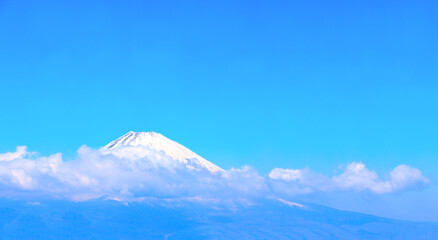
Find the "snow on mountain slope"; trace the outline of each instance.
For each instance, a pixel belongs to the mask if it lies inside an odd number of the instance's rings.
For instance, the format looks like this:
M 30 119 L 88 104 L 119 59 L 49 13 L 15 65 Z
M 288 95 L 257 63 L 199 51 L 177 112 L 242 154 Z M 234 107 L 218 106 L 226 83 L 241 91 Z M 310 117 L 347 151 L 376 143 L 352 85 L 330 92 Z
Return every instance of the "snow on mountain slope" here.
M 219 167 L 203 158 L 182 145 L 165 137 L 162 134 L 154 132 L 135 132 L 131 131 L 119 138 L 111 142 L 100 150 L 105 153 L 109 153 L 115 150 L 123 147 L 136 146 L 141 146 L 153 150 L 162 152 L 169 157 L 175 160 L 182 162 L 192 168 L 196 169 L 200 167 L 205 168 L 211 172 L 214 173 L 224 170 Z

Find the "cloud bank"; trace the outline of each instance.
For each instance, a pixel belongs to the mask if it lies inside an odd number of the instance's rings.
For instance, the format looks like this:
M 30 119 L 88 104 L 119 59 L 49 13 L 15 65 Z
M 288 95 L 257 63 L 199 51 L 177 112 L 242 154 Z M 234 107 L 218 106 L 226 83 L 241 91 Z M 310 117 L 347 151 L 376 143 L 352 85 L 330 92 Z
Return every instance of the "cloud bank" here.
M 319 191 L 368 191 L 379 194 L 401 191 L 422 187 L 429 184 L 429 180 L 423 176 L 420 170 L 406 165 L 400 165 L 394 168 L 389 174 L 389 179 L 383 181 L 375 171 L 369 170 L 362 162 L 353 162 L 348 165 L 341 174 L 330 177 L 315 173 L 307 169 L 289 169 L 275 168 L 268 175 L 270 179 L 279 181 L 287 184 L 285 185 L 293 186 L 297 193 L 309 193 Z
M 289 169 L 275 168 L 266 176 L 262 176 L 249 166 L 234 168 L 213 174 L 206 170 L 195 170 L 180 162 L 173 160 L 162 152 L 149 149 L 141 146 L 120 148 L 117 152 L 109 154 L 84 146 L 78 150 L 78 156 L 75 160 L 64 161 L 60 153 L 47 156 L 40 156 L 36 153 L 29 152 L 25 146 L 17 147 L 16 152 L 0 153 L 0 196 L 47 196 L 77 200 L 82 200 L 105 197 L 129 200 L 147 197 L 172 198 L 189 197 L 201 197 L 205 199 L 243 199 L 282 195 L 296 195 L 340 191 L 369 191 L 377 194 L 381 194 L 407 190 L 422 187 L 428 184 L 429 180 L 423 176 L 420 170 L 404 165 L 397 166 L 389 174 L 388 179 L 381 179 L 376 172 L 368 169 L 363 163 L 355 162 L 350 164 L 338 175 L 329 177 L 312 171 L 308 168 L 302 169 Z

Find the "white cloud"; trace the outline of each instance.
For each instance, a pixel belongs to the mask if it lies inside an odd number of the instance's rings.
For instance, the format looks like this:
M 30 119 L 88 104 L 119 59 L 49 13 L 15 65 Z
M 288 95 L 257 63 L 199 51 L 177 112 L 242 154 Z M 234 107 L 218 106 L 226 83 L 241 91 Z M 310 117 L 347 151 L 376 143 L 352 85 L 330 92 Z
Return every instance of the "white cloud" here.
M 380 193 L 389 192 L 392 190 L 391 185 L 387 182 L 381 181 L 377 173 L 366 168 L 366 166 L 362 163 L 353 162 L 347 166 L 344 172 L 338 176 L 335 176 L 332 178 L 337 187 L 341 189 L 347 190 L 351 189 L 356 191 L 369 190 L 376 193 Z
M 302 178 L 303 174 L 302 173 L 303 170 L 297 169 L 290 169 L 274 168 L 269 174 L 269 176 L 271 179 L 288 181 L 294 181 L 299 179 Z
M 328 183 L 330 179 L 324 175 L 314 172 L 307 168 L 301 169 L 289 169 L 275 168 L 267 175 L 271 181 L 269 182 L 271 187 L 275 192 L 280 193 L 285 193 L 289 195 L 295 195 L 306 194 L 323 191 L 327 191 L 331 190 L 332 186 Z
M 260 176 L 255 170 L 247 166 L 237 169 L 231 169 L 217 174 L 213 174 L 207 170 L 195 170 L 182 162 L 172 160 L 162 152 L 149 150 L 141 147 L 136 147 L 124 155 L 120 152 L 116 155 L 112 154 L 105 154 L 97 150 L 84 146 L 78 150 L 78 158 L 71 161 L 62 161 L 62 154 L 55 154 L 50 156 L 31 159 L 25 148 L 17 149 L 16 153 L 3 154 L 8 161 L 0 161 L 0 196 L 10 195 L 14 191 L 22 193 L 24 191 L 49 195 L 60 196 L 76 199 L 86 199 L 107 196 L 126 198 L 134 198 L 146 196 L 167 197 L 209 196 L 218 197 L 250 197 L 262 194 L 268 190 L 264 177 Z M 149 154 L 137 155 L 145 151 Z
M 363 163 L 358 162 L 350 163 L 341 174 L 331 177 L 331 178 L 313 173 L 307 169 L 283 169 L 277 168 L 272 170 L 269 175 L 270 179 L 286 182 L 282 187 L 289 187 L 293 189 L 297 189 L 297 184 L 303 189 L 308 189 L 308 192 L 323 191 L 349 190 L 358 191 L 370 191 L 379 194 L 406 190 L 422 186 L 429 183 L 428 179 L 424 177 L 419 169 L 413 168 L 406 165 L 399 165 L 390 172 L 390 178 L 386 180 L 381 180 L 376 172 L 368 169 Z
M 10 161 L 15 159 L 22 158 L 29 154 L 27 151 L 27 147 L 25 146 L 19 146 L 16 148 L 16 152 L 9 152 L 0 154 L 0 161 Z
M 236 169 L 235 168 L 214 174 L 206 170 L 201 171 L 188 167 L 182 162 L 171 159 L 162 152 L 152 150 L 139 147 L 130 147 L 114 154 L 105 154 L 97 150 L 84 146 L 78 150 L 78 157 L 71 161 L 63 161 L 61 154 L 37 157 L 35 153 L 29 153 L 25 147 L 20 147 L 14 152 L 0 154 L 0 196 L 10 196 L 14 194 L 38 194 L 48 196 L 63 197 L 78 200 L 84 200 L 106 196 L 111 198 L 124 199 L 137 199 L 145 197 L 182 198 L 198 197 L 202 199 L 243 199 L 257 197 L 283 195 L 296 195 L 320 192 L 343 191 L 369 191 L 377 193 L 385 193 L 405 190 L 422 186 L 429 182 L 422 174 L 420 170 L 404 165 L 398 166 L 391 171 L 387 180 L 381 180 L 375 172 L 368 169 L 361 163 L 350 163 L 341 174 L 331 177 L 314 172 L 307 168 L 303 169 L 287 169 L 275 168 L 265 177 L 260 175 L 253 168 L 246 166 Z
M 392 187 L 393 190 L 403 190 L 409 188 L 414 188 L 418 186 L 422 186 L 429 183 L 430 182 L 427 178 L 423 176 L 420 170 L 406 165 L 399 165 L 390 172 L 390 183 Z

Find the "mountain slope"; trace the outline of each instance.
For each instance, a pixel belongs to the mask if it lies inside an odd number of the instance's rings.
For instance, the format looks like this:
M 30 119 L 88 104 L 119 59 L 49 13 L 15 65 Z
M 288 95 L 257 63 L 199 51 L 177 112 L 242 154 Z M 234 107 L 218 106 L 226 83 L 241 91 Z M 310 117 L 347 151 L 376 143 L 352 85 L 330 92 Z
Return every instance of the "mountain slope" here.
M 179 201 L 175 203 L 167 201 L 156 201 L 125 204 L 119 202 L 100 200 L 80 202 L 62 201 L 41 201 L 37 203 L 32 203 L 7 199 L 0 199 L 0 239 L 135 239 L 288 239 L 310 239 L 314 240 L 339 239 L 375 240 L 379 239 L 434 240 L 438 239 L 438 224 L 394 220 L 356 213 L 341 211 L 316 205 L 310 205 L 306 204 L 307 208 L 291 207 L 277 201 L 267 201 L 257 202 L 253 205 L 236 205 L 232 210 L 221 204 L 210 205 L 189 201 Z
M 130 131 L 128 133 L 104 146 L 101 150 L 103 152 L 111 152 L 116 149 L 124 147 L 132 147 L 139 146 L 147 148 L 153 150 L 162 152 L 169 157 L 177 161 L 182 162 L 192 168 L 198 169 L 199 168 L 204 168 L 208 170 L 213 173 L 215 173 L 224 170 L 219 167 L 203 158 L 182 145 L 165 137 L 162 134 L 154 132 L 136 132 Z

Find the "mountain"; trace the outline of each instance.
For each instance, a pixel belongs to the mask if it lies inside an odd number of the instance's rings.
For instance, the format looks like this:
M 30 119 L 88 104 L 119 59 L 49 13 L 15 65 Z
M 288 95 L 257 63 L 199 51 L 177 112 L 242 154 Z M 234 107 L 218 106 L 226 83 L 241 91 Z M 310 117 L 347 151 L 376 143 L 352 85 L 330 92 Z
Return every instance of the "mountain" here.
M 136 132 L 130 131 L 130 132 L 111 142 L 102 148 L 101 151 L 105 153 L 110 153 L 118 149 L 126 147 L 136 147 L 140 146 L 152 150 L 162 152 L 169 157 L 177 161 L 179 161 L 187 165 L 189 168 L 198 169 L 204 168 L 213 173 L 221 172 L 224 170 L 203 158 L 182 145 L 165 137 L 162 134 L 154 132 Z
M 0 174 L 0 216 L 0 240 L 29 239 L 109 239 L 275 239 L 350 240 L 393 239 L 408 240 L 415 239 L 434 240 L 438 239 L 438 224 L 396 220 L 334 209 L 311 203 L 302 202 L 286 194 L 279 194 L 269 189 L 273 183 L 250 170 L 223 170 L 181 145 L 158 133 L 150 132 L 130 132 L 103 147 L 97 152 L 93 149 L 84 148 L 77 162 L 63 162 L 59 154 L 38 161 L 33 159 L 19 159 L 9 165 L 0 165 L 0 172 L 11 168 L 11 174 Z M 14 185 L 1 185 L 10 176 L 14 176 L 16 181 L 29 182 L 42 181 L 38 188 L 30 189 L 20 189 L 14 193 Z M 181 167 L 182 163 L 188 166 L 176 169 L 149 167 L 150 162 L 157 162 Z M 38 191 L 46 185 L 50 190 Z M 25 168 L 18 169 L 19 164 L 24 164 Z M 41 170 L 34 169 L 38 165 L 42 165 Z M 208 174 L 207 170 L 211 172 L 220 174 Z M 294 186 L 279 185 L 286 188 Z M 67 198 L 62 197 L 65 190 Z M 0 161 L 8 164 L 12 161 Z
M 407 240 L 434 240 L 438 239 L 438 225 L 434 223 L 428 223 L 394 220 L 357 213 L 342 211 L 316 205 L 307 205 L 303 207 L 290 206 L 279 201 L 270 200 L 258 201 L 251 205 L 246 205 L 237 204 L 231 209 L 219 203 L 212 205 L 187 200 L 174 202 L 155 200 L 125 204 L 115 201 L 98 199 L 92 201 L 76 202 L 56 200 L 32 202 L 7 199 L 0 199 L 0 239 L 101 239 L 257 239 L 300 239 L 325 240 L 329 239 L 338 240 L 388 240 L 392 239 Z

